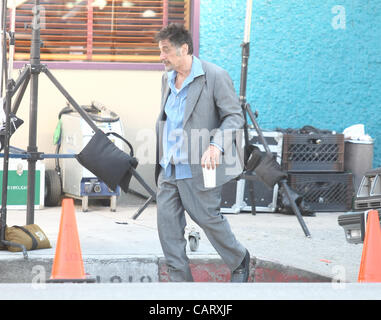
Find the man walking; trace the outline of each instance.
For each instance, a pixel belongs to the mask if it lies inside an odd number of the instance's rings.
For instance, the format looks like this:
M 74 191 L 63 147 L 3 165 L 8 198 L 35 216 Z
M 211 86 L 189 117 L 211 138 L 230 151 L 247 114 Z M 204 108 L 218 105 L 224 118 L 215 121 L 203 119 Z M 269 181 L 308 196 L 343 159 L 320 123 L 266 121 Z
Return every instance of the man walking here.
M 243 127 L 244 121 L 241 108 L 231 79 L 227 72 L 218 66 L 201 60 L 193 55 L 193 45 L 191 35 L 182 25 L 170 24 L 159 32 L 156 37 L 160 50 L 160 58 L 166 70 L 162 80 L 162 95 L 161 108 L 156 127 L 157 142 L 155 179 L 158 187 L 157 196 L 157 218 L 159 237 L 166 260 L 171 281 L 193 281 L 186 252 L 186 240 L 184 236 L 186 223 L 185 212 L 202 228 L 212 245 L 232 271 L 231 282 L 246 282 L 248 278 L 250 257 L 249 253 L 236 239 L 227 220 L 220 213 L 221 192 L 223 184 L 236 177 L 242 172 L 242 164 L 235 150 L 234 131 Z M 216 169 L 216 187 L 208 189 L 204 187 L 203 180 L 202 167 Z

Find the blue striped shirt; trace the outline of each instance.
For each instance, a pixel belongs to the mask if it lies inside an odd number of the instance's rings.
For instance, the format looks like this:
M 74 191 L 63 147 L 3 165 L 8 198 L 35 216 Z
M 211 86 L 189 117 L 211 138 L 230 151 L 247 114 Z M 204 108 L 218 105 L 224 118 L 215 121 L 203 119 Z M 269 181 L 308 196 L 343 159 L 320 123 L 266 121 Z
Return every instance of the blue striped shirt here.
M 184 144 L 183 125 L 184 113 L 189 85 L 193 82 L 195 78 L 204 74 L 201 62 L 197 57 L 193 56 L 192 68 L 190 73 L 183 83 L 180 89 L 176 88 L 175 84 L 177 73 L 176 71 L 172 71 L 168 72 L 168 84 L 171 91 L 165 106 L 165 111 L 167 118 L 164 128 L 163 135 L 163 156 L 159 164 L 164 168 L 167 177 L 171 176 L 171 163 L 175 164 L 175 175 L 176 179 L 192 178 L 188 157 L 187 143 Z

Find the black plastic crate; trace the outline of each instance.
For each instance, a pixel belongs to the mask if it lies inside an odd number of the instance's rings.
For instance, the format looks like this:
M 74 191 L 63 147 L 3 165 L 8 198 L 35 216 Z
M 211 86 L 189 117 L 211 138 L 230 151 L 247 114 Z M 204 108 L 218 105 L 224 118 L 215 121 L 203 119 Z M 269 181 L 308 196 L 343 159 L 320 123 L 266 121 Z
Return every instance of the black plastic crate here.
M 328 212 L 335 211 L 347 211 L 351 209 L 354 195 L 353 178 L 352 174 L 344 172 L 345 173 L 288 173 L 288 182 L 290 187 L 295 191 L 302 196 L 306 204 L 314 211 Z
M 330 172 L 344 172 L 344 134 L 315 134 L 284 134 L 283 139 L 282 166 L 283 170 L 291 172 L 315 172 L 319 171 Z

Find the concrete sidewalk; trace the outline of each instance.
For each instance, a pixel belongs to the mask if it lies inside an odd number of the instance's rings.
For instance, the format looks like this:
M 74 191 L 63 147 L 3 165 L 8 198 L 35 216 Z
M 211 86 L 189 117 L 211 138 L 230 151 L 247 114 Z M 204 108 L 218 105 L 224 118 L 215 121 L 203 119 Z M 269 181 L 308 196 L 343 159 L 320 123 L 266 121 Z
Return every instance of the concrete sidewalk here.
M 246 315 L 252 308 L 251 302 L 242 309 L 234 304 L 236 300 L 366 300 L 381 300 L 381 283 L 344 283 L 335 285 L 331 283 L 245 283 L 157 283 L 122 283 L 112 284 L 108 283 L 78 284 L 29 284 L 13 284 L 0 284 L 0 300 L 11 300 L 15 299 L 22 300 L 133 300 L 128 306 L 129 311 L 135 309 L 138 313 L 134 312 L 136 318 L 143 319 L 136 316 L 142 311 L 142 301 L 145 309 L 158 305 L 170 306 L 173 299 L 172 305 L 183 305 L 182 300 L 189 300 L 188 305 L 194 303 L 200 305 L 201 300 L 205 304 L 233 305 L 234 314 L 244 309 Z M 343 312 L 352 312 L 347 309 L 339 311 Z M 196 319 L 199 314 L 195 314 L 192 319 Z M 161 304 L 160 300 L 166 300 Z
M 273 213 L 258 213 L 254 216 L 249 213 L 225 214 L 236 236 L 251 252 L 253 268 L 255 263 L 255 280 L 253 274 L 251 281 L 262 282 L 329 281 L 333 279 L 348 282 L 357 282 L 363 244 L 354 245 L 346 242 L 343 228 L 338 225 L 337 219 L 342 213 L 325 213 L 316 213 L 316 217 L 304 217 L 305 222 L 311 233 L 311 238 L 306 238 L 295 216 Z M 153 203 L 134 221 L 132 217 L 138 209 L 140 200 L 131 205 L 124 203 L 118 204 L 116 212 L 111 212 L 108 207 L 104 207 L 90 203 L 88 212 L 82 212 L 80 202 L 76 202 L 76 217 L 86 272 L 97 278 L 98 282 L 149 282 L 166 281 L 165 265 L 157 233 L 156 222 L 156 207 Z M 22 253 L 13 253 L 6 251 L 0 251 L 0 282 L 31 282 L 41 273 L 37 266 L 43 266 L 45 278 L 49 276 L 59 229 L 61 207 L 35 210 L 35 221 L 47 235 L 52 245 L 51 249 L 28 251 L 29 262 L 24 261 Z M 192 271 L 199 272 L 200 279 L 210 279 L 204 281 L 225 281 L 228 271 L 200 228 L 187 217 L 188 224 L 186 234 L 193 229 L 200 232 L 201 238 L 197 251 L 192 252 L 187 248 L 193 267 Z M 7 210 L 7 226 L 24 225 L 26 220 L 26 211 Z M 215 278 L 201 274 L 209 267 L 219 265 L 213 270 Z M 204 264 L 205 268 L 197 269 L 198 264 Z

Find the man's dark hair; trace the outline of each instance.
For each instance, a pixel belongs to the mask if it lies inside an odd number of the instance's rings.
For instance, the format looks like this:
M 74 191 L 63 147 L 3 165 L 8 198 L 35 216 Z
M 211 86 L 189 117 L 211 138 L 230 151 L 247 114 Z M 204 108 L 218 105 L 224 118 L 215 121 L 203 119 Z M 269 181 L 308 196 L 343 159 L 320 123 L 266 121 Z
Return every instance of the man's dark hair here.
M 164 40 L 169 40 L 174 46 L 179 47 L 183 45 L 183 44 L 187 44 L 188 46 L 188 53 L 189 55 L 193 54 L 193 43 L 191 35 L 185 28 L 183 25 L 174 23 L 172 23 L 160 30 L 161 31 L 156 34 L 155 38 L 157 42 Z

